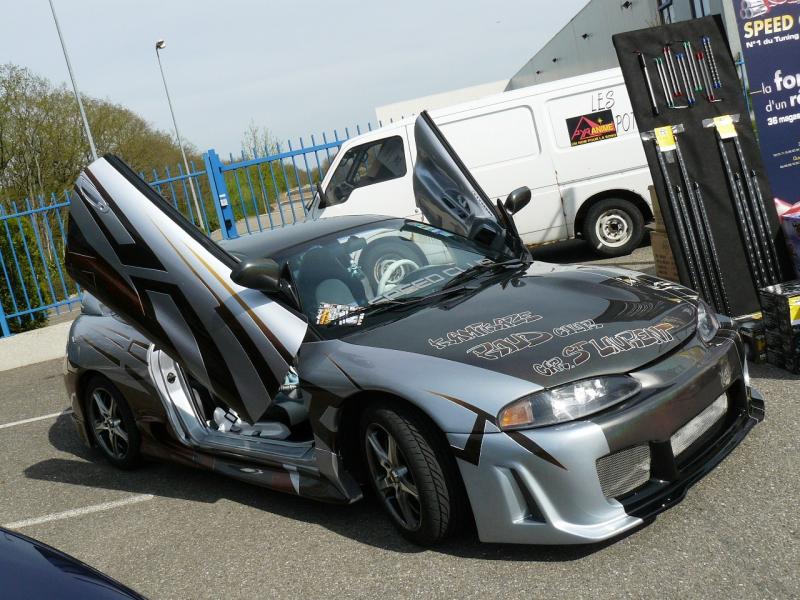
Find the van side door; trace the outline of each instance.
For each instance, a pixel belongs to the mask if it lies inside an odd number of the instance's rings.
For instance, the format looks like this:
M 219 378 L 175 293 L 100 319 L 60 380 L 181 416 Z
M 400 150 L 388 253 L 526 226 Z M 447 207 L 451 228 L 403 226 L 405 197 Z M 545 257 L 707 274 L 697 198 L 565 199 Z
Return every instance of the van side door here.
M 490 198 L 504 200 L 511 191 L 522 186 L 530 187 L 533 200 L 513 217 L 520 235 L 526 243 L 533 244 L 566 238 L 566 229 L 561 199 L 556 174 L 550 157 L 542 142 L 542 120 L 539 111 L 534 104 L 538 99 L 534 96 L 494 104 L 435 118 L 442 131 L 475 178 Z

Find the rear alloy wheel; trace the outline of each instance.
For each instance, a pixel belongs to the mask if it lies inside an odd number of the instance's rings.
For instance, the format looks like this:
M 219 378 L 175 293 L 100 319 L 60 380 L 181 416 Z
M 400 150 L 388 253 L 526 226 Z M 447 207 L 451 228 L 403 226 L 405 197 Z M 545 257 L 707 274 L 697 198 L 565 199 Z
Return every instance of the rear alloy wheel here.
M 640 210 L 629 200 L 614 198 L 607 198 L 596 203 L 590 208 L 586 216 L 583 227 L 583 236 L 589 243 L 595 252 L 603 256 L 614 257 L 628 255 L 641 244 L 644 234 L 644 218 Z
M 392 521 L 404 537 L 417 544 L 429 546 L 439 543 L 460 526 L 466 502 L 454 461 L 433 426 L 414 412 L 390 405 L 377 405 L 367 409 L 362 418 L 361 435 L 363 451 L 371 485 Z
M 87 386 L 85 398 L 86 413 L 93 438 L 97 446 L 114 466 L 124 469 L 134 468 L 139 462 L 141 438 L 131 411 L 119 390 L 107 379 L 97 376 L 92 379 Z

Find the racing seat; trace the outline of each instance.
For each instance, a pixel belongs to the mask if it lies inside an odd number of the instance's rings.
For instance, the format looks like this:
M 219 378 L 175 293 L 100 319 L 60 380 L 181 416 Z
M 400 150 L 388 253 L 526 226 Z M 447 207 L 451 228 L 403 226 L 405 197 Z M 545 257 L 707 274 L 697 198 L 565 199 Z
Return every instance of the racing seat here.
M 304 255 L 297 280 L 297 288 L 301 303 L 306 312 L 313 311 L 322 303 L 328 303 L 348 305 L 366 303 L 366 295 L 363 284 L 343 266 L 334 254 L 334 250 L 329 247 L 318 247 L 311 249 Z

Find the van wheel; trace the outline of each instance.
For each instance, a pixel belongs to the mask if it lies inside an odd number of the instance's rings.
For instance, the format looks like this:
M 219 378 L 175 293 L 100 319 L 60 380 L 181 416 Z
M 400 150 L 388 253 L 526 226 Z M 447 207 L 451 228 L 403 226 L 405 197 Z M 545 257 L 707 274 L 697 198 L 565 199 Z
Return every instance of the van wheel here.
M 414 262 L 420 268 L 428 265 L 426 258 L 413 242 L 407 241 L 387 240 L 383 241 L 377 240 L 368 245 L 359 258 L 359 265 L 365 274 L 373 290 L 377 291 L 378 284 L 386 270 L 399 260 L 406 259 Z M 390 284 L 403 279 L 413 268 L 398 269 Z
M 600 201 L 591 206 L 584 221 L 582 234 L 595 252 L 601 256 L 612 257 L 623 256 L 629 254 L 641 244 L 644 234 L 644 218 L 640 210 L 629 200 L 614 198 L 608 198 Z

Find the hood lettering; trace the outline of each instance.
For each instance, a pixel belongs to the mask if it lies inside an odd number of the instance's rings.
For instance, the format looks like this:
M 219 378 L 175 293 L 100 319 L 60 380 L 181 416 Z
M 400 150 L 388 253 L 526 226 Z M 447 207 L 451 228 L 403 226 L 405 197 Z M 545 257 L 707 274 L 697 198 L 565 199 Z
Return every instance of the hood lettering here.
M 477 357 L 489 360 L 495 360 L 499 358 L 503 358 L 519 351 L 533 347 L 553 339 L 553 336 L 547 332 L 519 332 L 494 340 L 488 341 L 472 347 L 467 350 L 467 354 L 472 354 Z
M 567 337 L 577 333 L 589 331 L 604 327 L 600 324 L 595 323 L 593 319 L 587 319 L 577 322 L 563 325 L 553 328 L 553 334 L 559 337 Z
M 557 356 L 532 365 L 533 371 L 542 376 L 552 376 L 576 367 L 590 360 L 592 354 L 588 349 L 593 349 L 598 358 L 606 358 L 620 353 L 644 348 L 656 344 L 665 344 L 674 341 L 674 337 L 670 332 L 674 325 L 665 321 L 656 325 L 635 329 L 622 331 L 616 334 L 583 341 L 562 348 L 561 356 Z
M 429 338 L 428 343 L 434 348 L 439 350 L 483 337 L 499 331 L 505 330 L 525 324 L 532 323 L 541 319 L 542 315 L 533 315 L 529 310 L 524 312 L 493 318 L 491 322 L 480 322 L 467 325 L 454 331 L 449 332 L 438 338 Z

